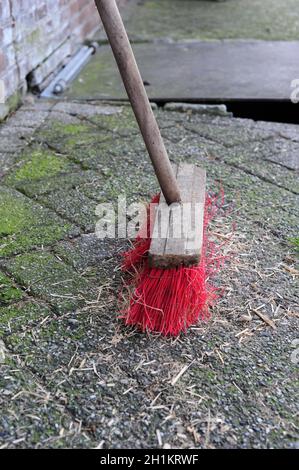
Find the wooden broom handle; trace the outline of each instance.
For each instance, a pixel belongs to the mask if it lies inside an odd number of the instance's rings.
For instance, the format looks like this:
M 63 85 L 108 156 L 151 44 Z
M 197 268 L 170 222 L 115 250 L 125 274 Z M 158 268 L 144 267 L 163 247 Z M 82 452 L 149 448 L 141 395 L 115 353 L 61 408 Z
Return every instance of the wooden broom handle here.
M 169 204 L 181 201 L 179 188 L 157 123 L 148 98 L 124 25 L 115 0 L 95 0 L 102 21 L 112 49 L 125 87 L 145 143 L 161 188 L 167 203 Z

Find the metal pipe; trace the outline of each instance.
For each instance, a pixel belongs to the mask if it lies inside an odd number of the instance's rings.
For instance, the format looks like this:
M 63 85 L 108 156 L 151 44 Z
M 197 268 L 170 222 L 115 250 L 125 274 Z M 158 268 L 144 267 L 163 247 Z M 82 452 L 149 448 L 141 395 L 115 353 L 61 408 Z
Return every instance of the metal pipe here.
M 74 55 L 70 61 L 58 74 L 55 78 L 46 88 L 41 94 L 41 97 L 47 97 L 45 98 L 56 96 L 63 93 L 68 84 L 78 75 L 81 70 L 89 60 L 91 55 L 93 55 L 96 51 L 98 46 L 97 43 L 93 43 L 89 46 L 84 46 Z

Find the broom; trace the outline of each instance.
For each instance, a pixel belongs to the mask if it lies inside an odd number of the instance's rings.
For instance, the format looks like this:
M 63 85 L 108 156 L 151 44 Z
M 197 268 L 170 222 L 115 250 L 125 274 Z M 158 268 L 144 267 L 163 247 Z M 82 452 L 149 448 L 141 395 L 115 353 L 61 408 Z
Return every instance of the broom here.
M 115 0 L 94 0 L 100 15 L 142 135 L 162 192 L 153 199 L 148 211 L 146 237 L 138 236 L 134 243 L 133 249 L 124 254 L 123 269 L 132 273 L 131 281 L 126 284 L 131 294 L 128 304 L 122 313 L 122 317 L 127 325 L 135 325 L 143 331 L 152 331 L 175 336 L 200 319 L 207 319 L 209 315 L 208 307 L 216 297 L 215 291 L 207 281 L 215 268 L 210 252 L 212 247 L 207 238 L 207 225 L 214 211 L 213 198 L 205 196 L 205 171 L 197 166 L 184 163 L 171 166 L 159 128 L 154 115 L 124 26 Z

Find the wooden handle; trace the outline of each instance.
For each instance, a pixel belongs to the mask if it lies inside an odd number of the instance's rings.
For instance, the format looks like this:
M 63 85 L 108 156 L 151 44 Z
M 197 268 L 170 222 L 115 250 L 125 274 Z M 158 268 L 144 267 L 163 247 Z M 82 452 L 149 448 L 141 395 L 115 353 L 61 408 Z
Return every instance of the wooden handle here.
M 126 31 L 115 0 L 95 0 L 96 4 L 117 63 L 125 87 L 140 129 L 157 177 L 164 196 L 168 204 L 181 201 L 179 188 L 157 123 L 148 98 Z

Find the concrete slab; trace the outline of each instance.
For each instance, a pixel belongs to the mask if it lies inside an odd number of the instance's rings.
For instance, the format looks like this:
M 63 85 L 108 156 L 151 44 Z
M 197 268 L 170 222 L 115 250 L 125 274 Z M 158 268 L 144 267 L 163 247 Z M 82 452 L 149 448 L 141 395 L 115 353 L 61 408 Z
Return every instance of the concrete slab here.
M 299 19 L 298 0 L 228 0 L 224 1 L 196 0 L 131 0 L 130 10 L 125 18 L 126 26 L 131 38 L 147 39 L 167 37 L 177 40 L 186 38 L 199 39 L 235 39 L 239 38 L 248 39 L 277 40 L 298 40 L 298 25 Z
M 271 42 L 261 41 L 225 40 L 223 41 L 199 41 L 172 43 L 161 42 L 146 44 L 135 44 L 134 49 L 150 99 L 190 101 L 208 101 L 221 102 L 233 100 L 281 100 L 290 101 L 291 83 L 294 78 L 299 77 L 299 42 L 292 41 L 288 42 L 278 41 Z M 127 97 L 122 84 L 109 46 L 102 46 L 99 52 L 85 68 L 67 92 L 69 98 L 104 98 L 122 99 Z

